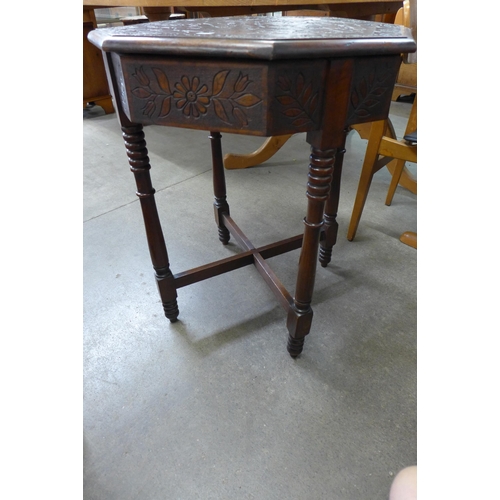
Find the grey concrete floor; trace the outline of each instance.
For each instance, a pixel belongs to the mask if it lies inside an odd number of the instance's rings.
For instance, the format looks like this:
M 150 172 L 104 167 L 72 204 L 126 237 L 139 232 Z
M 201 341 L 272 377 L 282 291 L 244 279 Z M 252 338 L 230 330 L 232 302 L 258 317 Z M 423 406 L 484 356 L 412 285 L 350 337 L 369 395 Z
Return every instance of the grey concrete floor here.
M 386 168 L 375 176 L 355 241 L 349 243 L 345 237 L 367 142 L 352 131 L 348 137 L 338 221 L 341 229 L 330 266 L 318 269 L 313 304 L 314 320 L 301 357 L 294 360 L 286 352 L 285 312 L 252 266 L 179 290 L 180 321 L 172 325 L 163 315 L 152 271 L 139 206 L 116 115 L 105 115 L 100 107 L 84 110 L 84 496 L 85 500 L 187 500 L 196 499 L 321 500 L 386 500 L 392 479 L 401 468 L 417 463 L 417 370 L 416 279 L 417 251 L 399 242 L 401 232 L 416 229 L 416 196 L 399 187 L 391 207 L 383 205 L 390 177 Z M 174 273 L 234 254 L 236 246 L 223 247 L 218 241 L 212 207 L 210 144 L 206 132 L 150 126 L 145 129 L 157 202 Z M 305 189 L 309 150 L 303 134 L 293 137 L 271 160 L 256 168 L 226 172 L 231 215 L 255 244 L 266 244 L 301 232 L 306 200 Z M 286 287 L 293 293 L 299 250 L 270 260 L 271 265 Z M 262 138 L 223 134 L 223 152 L 249 153 L 261 145 Z M 394 103 L 390 113 L 397 130 L 403 131 L 410 104 Z

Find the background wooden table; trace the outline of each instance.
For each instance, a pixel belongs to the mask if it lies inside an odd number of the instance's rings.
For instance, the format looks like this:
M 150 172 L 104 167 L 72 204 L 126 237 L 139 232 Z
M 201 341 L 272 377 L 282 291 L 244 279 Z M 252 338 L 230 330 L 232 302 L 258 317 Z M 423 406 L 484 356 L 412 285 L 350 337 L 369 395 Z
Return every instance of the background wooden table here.
M 397 11 L 402 5 L 402 0 L 262 0 L 183 0 L 179 1 L 173 0 L 83 0 L 83 6 L 89 8 L 122 7 L 143 7 L 149 18 L 148 12 L 162 11 L 167 12 L 171 6 L 193 12 L 205 12 L 213 16 L 219 16 L 236 15 L 306 9 L 315 9 L 319 6 L 337 17 L 344 17 L 360 19 L 379 14 L 395 15 Z

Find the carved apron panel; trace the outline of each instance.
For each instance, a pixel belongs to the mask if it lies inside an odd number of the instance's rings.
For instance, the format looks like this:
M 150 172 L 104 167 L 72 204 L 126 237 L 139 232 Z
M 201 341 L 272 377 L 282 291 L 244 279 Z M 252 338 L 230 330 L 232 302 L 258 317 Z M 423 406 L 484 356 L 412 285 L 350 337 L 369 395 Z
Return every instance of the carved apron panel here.
M 121 64 L 126 88 L 124 109 L 128 109 L 130 121 L 139 123 L 240 132 L 245 133 L 258 133 L 265 125 L 266 97 L 264 91 L 268 68 L 264 65 L 238 64 L 226 61 L 209 61 L 205 62 L 147 57 L 142 58 L 121 56 Z
M 281 61 L 275 64 L 270 73 L 273 88 L 271 92 L 273 96 L 270 105 L 270 112 L 273 129 L 288 130 L 288 133 L 304 132 L 318 129 L 321 122 L 323 101 L 324 82 L 326 66 L 326 60 L 313 60 L 311 61 Z
M 146 56 L 141 58 L 114 55 L 114 65 L 118 78 L 123 109 L 132 122 L 260 135 L 275 135 L 302 132 L 317 129 L 320 123 L 322 98 L 321 91 L 326 62 L 322 60 L 309 61 L 247 62 L 208 60 L 169 59 Z
M 399 66 L 401 62 L 400 56 L 390 56 L 392 57 L 369 58 L 362 58 L 356 59 L 354 72 L 350 96 L 348 114 L 348 125 L 373 121 L 385 118 L 388 113 Z

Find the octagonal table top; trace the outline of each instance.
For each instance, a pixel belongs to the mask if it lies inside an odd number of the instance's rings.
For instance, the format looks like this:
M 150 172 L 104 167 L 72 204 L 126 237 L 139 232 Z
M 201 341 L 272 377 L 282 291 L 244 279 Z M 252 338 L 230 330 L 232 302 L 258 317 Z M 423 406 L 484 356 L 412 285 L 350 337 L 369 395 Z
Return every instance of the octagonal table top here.
M 268 16 L 240 16 L 162 21 L 119 27 L 98 29 L 90 32 L 89 40 L 104 51 L 123 53 L 150 54 L 189 57 L 224 57 L 273 60 L 284 59 L 361 56 L 366 55 L 384 55 L 415 52 L 416 46 L 410 30 L 402 26 L 385 23 L 330 17 Z

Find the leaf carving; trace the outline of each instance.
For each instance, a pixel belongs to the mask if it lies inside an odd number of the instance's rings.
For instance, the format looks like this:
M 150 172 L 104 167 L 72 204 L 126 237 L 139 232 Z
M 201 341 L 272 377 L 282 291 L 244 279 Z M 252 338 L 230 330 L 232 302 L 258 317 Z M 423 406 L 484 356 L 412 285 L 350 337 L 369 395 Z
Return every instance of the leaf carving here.
M 390 75 L 383 73 L 382 76 L 377 76 L 376 71 L 371 71 L 367 77 L 363 77 L 359 82 L 357 86 L 351 93 L 350 99 L 352 108 L 353 108 L 352 113 L 358 117 L 363 118 L 367 118 L 374 112 L 376 113 L 377 106 L 381 105 L 383 95 L 388 91 L 389 87 L 383 85 Z
M 229 70 L 225 70 L 217 73 L 214 78 L 213 83 L 213 95 L 215 96 L 219 94 L 220 94 L 223 89 Z
M 374 99 L 367 99 L 366 101 L 365 99 L 364 106 L 370 108 L 378 104 L 379 101 L 378 101 Z
M 247 126 L 248 124 L 248 120 L 246 116 L 240 108 L 235 107 L 233 110 L 233 116 L 238 119 L 242 126 Z
M 363 118 L 370 116 L 370 113 L 365 109 L 361 108 L 361 109 L 356 110 L 356 115 Z
M 276 96 L 277 101 L 285 108 L 282 114 L 293 119 L 291 122 L 294 126 L 302 127 L 301 126 L 314 123 L 313 117 L 319 102 L 319 93 L 314 91 L 314 82 L 306 80 L 302 72 L 295 75 L 295 80 L 292 85 L 288 76 L 279 76 L 277 80 L 278 87 L 284 91 L 283 95 Z
M 309 110 L 310 114 L 314 113 L 314 112 L 316 109 L 318 102 L 319 98 L 318 97 L 318 92 L 317 94 L 316 92 L 310 101 L 309 106 Z
M 164 117 L 168 115 L 170 111 L 171 107 L 171 96 L 169 96 L 165 98 L 162 103 L 160 112 L 159 116 L 162 117 Z
M 387 90 L 387 86 L 386 88 L 382 87 L 380 87 L 373 89 L 370 93 L 376 96 L 379 97 Z
M 150 117 L 153 115 L 156 109 L 156 105 L 154 101 L 155 100 L 151 100 L 147 102 L 143 112 L 146 115 Z
M 298 108 L 290 108 L 286 110 L 285 109 L 284 113 L 286 116 L 291 117 L 295 117 L 301 114 L 302 112 L 302 110 Z
M 262 100 L 256 96 L 252 94 L 245 94 L 233 100 L 236 102 L 240 105 L 246 107 L 250 107 L 260 102 Z
M 287 77 L 279 76 L 278 79 L 277 83 L 280 88 L 284 91 L 286 91 L 290 90 L 291 86 L 291 82 L 290 81 Z
M 154 73 L 157 79 L 157 81 L 160 87 L 165 93 L 170 94 L 171 94 L 170 88 L 169 84 L 168 79 L 164 72 L 157 68 L 151 68 Z
M 214 107 L 216 115 L 223 121 L 227 123 L 231 123 L 230 122 L 227 115 L 225 110 L 220 100 L 218 99 L 213 99 Z
M 150 82 L 149 79 L 144 71 L 142 67 L 136 69 L 136 71 L 133 75 L 139 82 L 141 86 L 148 86 Z
M 141 87 L 138 87 L 134 89 L 133 88 L 132 93 L 133 95 L 141 99 L 144 99 L 149 97 L 153 94 L 151 92 Z
M 310 123 L 311 120 L 309 118 L 305 117 L 300 117 L 302 118 L 298 118 L 293 121 L 292 124 L 298 127 Z
M 305 104 L 308 100 L 312 92 L 312 86 L 313 85 L 309 84 L 304 91 L 301 101 Z
M 284 95 L 282 96 L 278 96 L 276 97 L 278 101 L 281 104 L 285 106 L 293 104 L 295 101 L 295 99 L 288 95 Z

